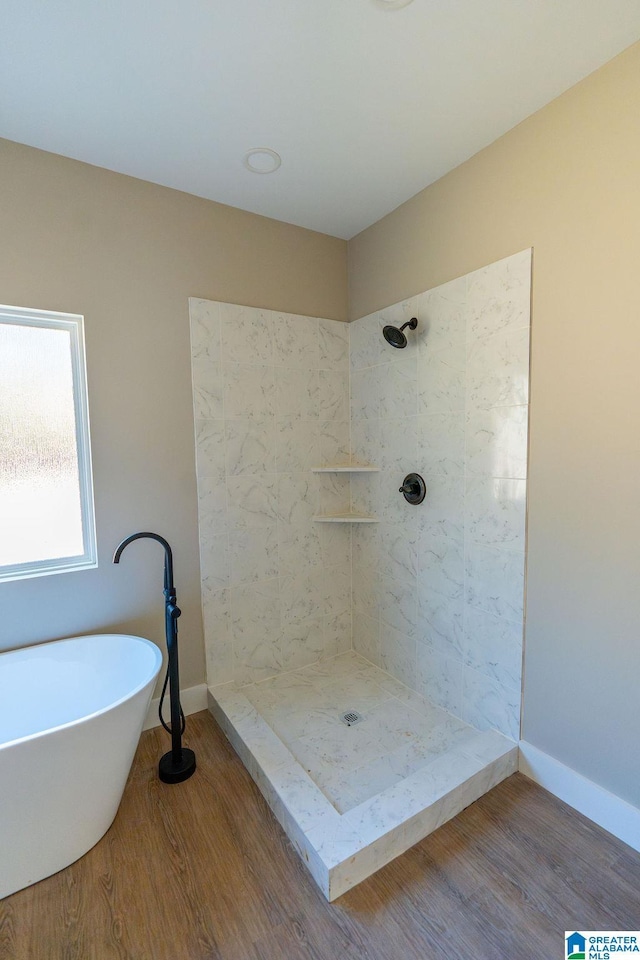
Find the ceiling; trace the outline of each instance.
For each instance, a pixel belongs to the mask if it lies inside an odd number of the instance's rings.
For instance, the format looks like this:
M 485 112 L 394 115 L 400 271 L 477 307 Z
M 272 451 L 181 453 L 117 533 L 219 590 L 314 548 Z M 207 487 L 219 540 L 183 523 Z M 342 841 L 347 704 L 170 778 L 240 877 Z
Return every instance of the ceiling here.
M 417 0 L 394 10 L 378 0 L 41 0 L 2 0 L 0 27 L 0 136 L 335 236 L 350 238 L 472 155 L 640 38 L 639 0 Z M 269 176 L 250 173 L 241 162 L 248 149 L 264 146 L 279 152 L 283 165 Z

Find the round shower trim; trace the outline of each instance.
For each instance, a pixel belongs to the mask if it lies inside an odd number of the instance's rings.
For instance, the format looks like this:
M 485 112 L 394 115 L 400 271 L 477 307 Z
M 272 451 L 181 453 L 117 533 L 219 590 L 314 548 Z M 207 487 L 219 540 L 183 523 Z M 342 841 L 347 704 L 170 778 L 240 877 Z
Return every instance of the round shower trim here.
M 422 503 L 425 498 L 426 492 L 426 485 L 422 476 L 415 472 L 405 475 L 402 486 L 398 489 L 408 503 L 415 505 Z

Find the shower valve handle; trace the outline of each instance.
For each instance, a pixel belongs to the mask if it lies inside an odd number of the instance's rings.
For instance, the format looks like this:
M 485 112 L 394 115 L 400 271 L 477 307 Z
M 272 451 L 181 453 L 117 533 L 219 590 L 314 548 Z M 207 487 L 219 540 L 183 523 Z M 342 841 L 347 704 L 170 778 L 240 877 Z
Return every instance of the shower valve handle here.
M 426 493 L 426 485 L 422 477 L 416 473 L 411 473 L 404 477 L 403 485 L 399 488 L 399 492 L 402 493 L 407 501 L 412 504 L 419 504 L 424 500 Z

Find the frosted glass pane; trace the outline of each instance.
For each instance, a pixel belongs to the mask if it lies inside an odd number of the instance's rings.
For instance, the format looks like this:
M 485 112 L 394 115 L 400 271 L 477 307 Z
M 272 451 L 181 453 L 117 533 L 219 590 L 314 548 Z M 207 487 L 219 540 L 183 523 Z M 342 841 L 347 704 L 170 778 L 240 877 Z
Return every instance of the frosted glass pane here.
M 71 338 L 69 330 L 5 323 L 0 323 L 0 566 L 76 556 L 84 554 L 72 369 Z

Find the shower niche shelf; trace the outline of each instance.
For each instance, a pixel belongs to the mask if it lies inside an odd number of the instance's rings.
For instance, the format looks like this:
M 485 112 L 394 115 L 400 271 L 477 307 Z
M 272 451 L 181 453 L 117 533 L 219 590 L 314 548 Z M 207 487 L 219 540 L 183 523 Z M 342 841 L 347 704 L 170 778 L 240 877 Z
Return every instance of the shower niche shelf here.
M 348 523 L 376 523 L 380 521 L 377 518 L 370 516 L 354 513 L 344 512 L 344 513 L 321 515 L 317 515 L 312 518 L 314 521 L 321 522 Z
M 317 473 L 343 473 L 347 474 L 379 472 L 380 468 L 372 464 L 352 462 L 353 463 L 336 463 L 312 467 L 310 472 Z M 378 523 L 378 519 L 372 516 L 348 511 L 338 513 L 313 516 L 312 520 L 320 522 L 347 523 Z
M 358 473 L 379 472 L 380 468 L 374 465 L 354 463 L 350 464 L 329 464 L 321 466 L 315 466 L 311 468 L 311 472 L 316 473 Z

